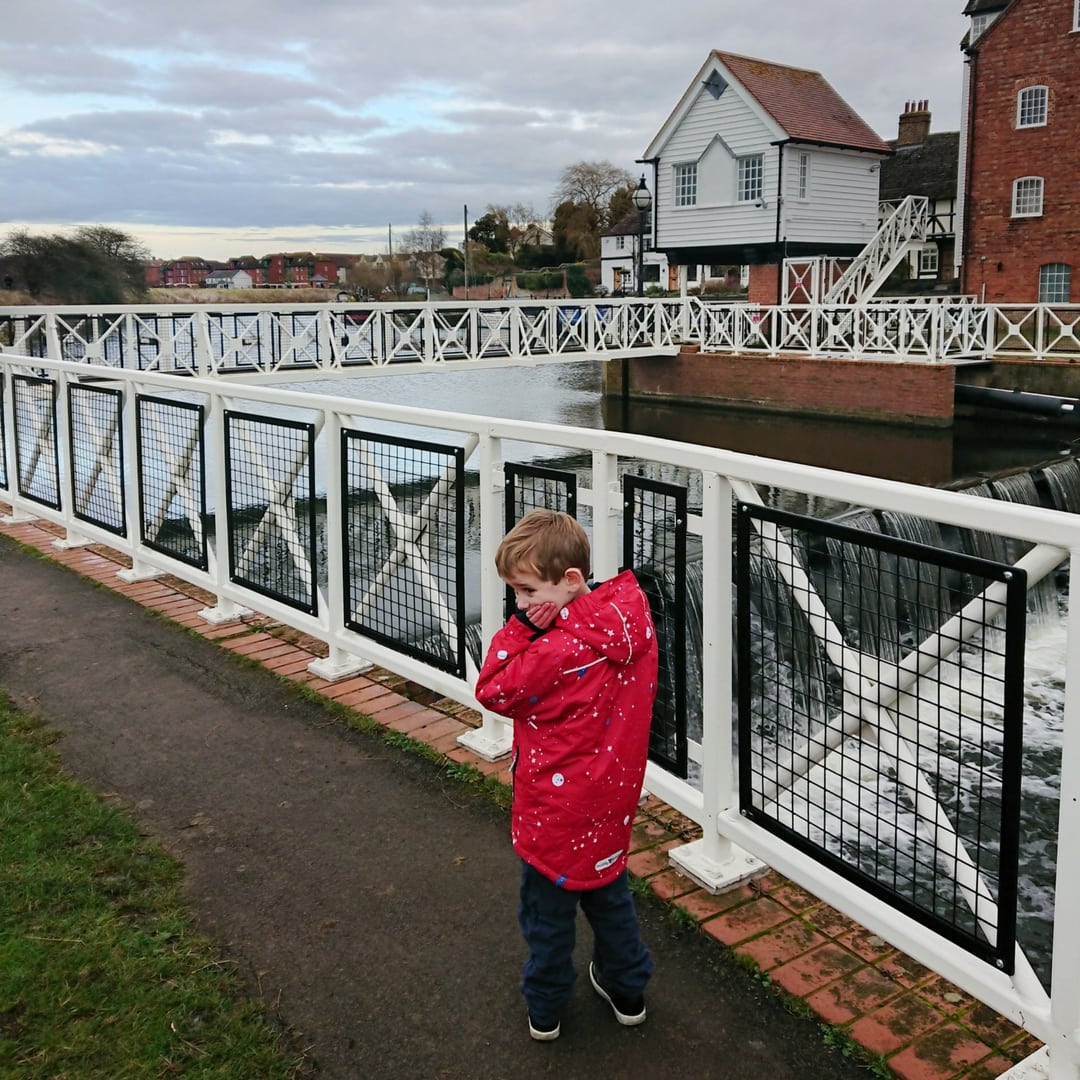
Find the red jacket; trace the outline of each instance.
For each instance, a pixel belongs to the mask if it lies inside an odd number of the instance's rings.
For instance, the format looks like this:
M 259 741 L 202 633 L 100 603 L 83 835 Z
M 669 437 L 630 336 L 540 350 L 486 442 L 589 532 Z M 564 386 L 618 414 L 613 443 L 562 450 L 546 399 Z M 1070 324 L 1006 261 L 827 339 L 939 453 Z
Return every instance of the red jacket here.
M 476 695 L 483 707 L 514 719 L 512 841 L 518 856 L 556 883 L 570 890 L 596 889 L 615 879 L 625 868 L 631 831 L 644 777 L 657 674 L 657 646 L 648 600 L 628 570 L 562 608 L 552 627 L 541 634 L 515 616 L 494 636 L 477 683 Z

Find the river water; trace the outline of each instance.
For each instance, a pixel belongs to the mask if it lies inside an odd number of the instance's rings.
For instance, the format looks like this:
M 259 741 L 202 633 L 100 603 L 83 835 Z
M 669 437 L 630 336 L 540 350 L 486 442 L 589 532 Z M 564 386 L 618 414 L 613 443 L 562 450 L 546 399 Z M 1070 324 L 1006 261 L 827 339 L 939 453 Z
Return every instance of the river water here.
M 1011 421 L 959 419 L 952 429 L 924 429 L 739 411 L 623 402 L 601 394 L 601 362 L 572 363 L 476 370 L 448 370 L 300 384 L 296 389 L 354 396 L 382 402 L 498 417 L 635 433 L 930 486 L 964 485 L 1018 470 L 1080 450 L 1080 423 L 1025 415 Z

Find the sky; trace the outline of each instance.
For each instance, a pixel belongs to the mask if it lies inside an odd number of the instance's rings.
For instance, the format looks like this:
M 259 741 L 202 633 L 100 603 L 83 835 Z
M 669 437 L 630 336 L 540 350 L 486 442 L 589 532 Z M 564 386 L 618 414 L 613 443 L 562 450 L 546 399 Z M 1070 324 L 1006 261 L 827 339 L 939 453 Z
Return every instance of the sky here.
M 488 205 L 525 204 L 547 218 L 560 171 L 577 161 L 608 161 L 636 175 L 636 163 L 713 48 L 818 71 L 880 136 L 893 139 L 905 101 L 928 99 L 935 132 L 959 129 L 964 0 L 758 0 L 621 1 L 615 4 L 584 0 L 439 0 L 435 3 L 373 0 L 188 0 L 174 4 L 129 0 L 6 0 L 0 42 L 0 238 L 15 230 L 62 232 L 84 223 L 122 228 L 161 259 L 195 255 L 217 260 L 276 251 L 385 252 L 428 214 L 455 244 Z

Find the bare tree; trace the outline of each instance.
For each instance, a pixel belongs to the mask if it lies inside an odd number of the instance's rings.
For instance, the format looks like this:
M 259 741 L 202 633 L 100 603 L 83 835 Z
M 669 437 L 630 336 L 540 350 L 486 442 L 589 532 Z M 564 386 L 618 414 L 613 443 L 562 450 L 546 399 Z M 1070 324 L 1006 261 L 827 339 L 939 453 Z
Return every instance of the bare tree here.
M 418 271 L 423 278 L 426 286 L 430 288 L 432 281 L 443 277 L 444 260 L 440 253 L 446 245 L 445 232 L 442 226 L 435 223 L 431 214 L 425 209 L 421 214 L 416 227 L 410 230 L 404 237 L 404 250 L 414 257 Z
M 564 168 L 553 195 L 553 207 L 567 202 L 589 208 L 602 225 L 606 225 L 608 207 L 613 193 L 633 183 L 629 172 L 606 161 L 598 162 L 579 161 Z

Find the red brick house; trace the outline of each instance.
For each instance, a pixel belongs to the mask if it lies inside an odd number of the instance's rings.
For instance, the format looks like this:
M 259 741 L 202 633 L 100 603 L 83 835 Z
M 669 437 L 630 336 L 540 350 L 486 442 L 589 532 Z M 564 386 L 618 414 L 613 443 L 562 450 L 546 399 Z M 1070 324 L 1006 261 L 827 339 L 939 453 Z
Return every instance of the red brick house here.
M 982 296 L 988 302 L 1080 302 L 1080 282 L 1076 281 L 1080 258 L 1080 0 L 969 0 L 965 12 L 973 22 L 963 47 L 966 55 L 959 174 L 960 220 L 956 247 L 961 292 Z

